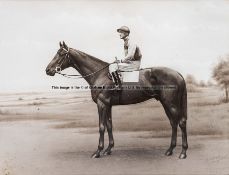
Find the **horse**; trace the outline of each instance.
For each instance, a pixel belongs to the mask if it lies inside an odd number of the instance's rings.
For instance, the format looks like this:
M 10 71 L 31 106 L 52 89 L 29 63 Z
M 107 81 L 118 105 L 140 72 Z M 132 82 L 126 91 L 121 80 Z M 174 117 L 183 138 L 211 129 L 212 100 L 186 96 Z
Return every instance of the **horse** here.
M 99 120 L 99 141 L 97 150 L 92 154 L 91 158 L 98 158 L 103 155 L 110 155 L 113 147 L 114 147 L 114 142 L 112 128 L 112 106 L 117 105 L 126 105 L 138 103 L 154 98 L 159 101 L 160 101 L 169 120 L 172 128 L 171 143 L 164 155 L 168 156 L 172 155 L 177 141 L 177 129 L 179 124 L 182 134 L 182 150 L 179 156 L 180 159 L 184 159 L 187 157 L 186 152 L 188 148 L 186 124 L 187 122 L 187 93 L 185 80 L 181 74 L 174 70 L 164 67 L 152 67 L 139 70 L 139 82 L 136 84 L 140 87 L 149 87 L 147 88 L 140 88 L 139 90 L 131 89 L 124 89 L 118 90 L 114 88 L 91 88 L 91 96 L 93 101 L 97 104 Z M 109 66 L 110 64 L 76 49 L 70 48 L 64 43 L 59 42 L 60 47 L 54 57 L 48 65 L 46 69 L 46 75 L 52 76 L 67 68 L 72 67 L 80 73 L 81 78 L 84 78 L 91 87 L 108 86 L 115 86 L 109 74 Z M 106 129 L 108 133 L 109 143 L 107 148 L 103 151 L 104 147 L 104 135 Z M 164 88 L 152 88 L 157 87 L 168 86 L 172 84 L 175 88 L 168 90 Z M 123 85 L 129 85 L 132 83 L 123 83 Z

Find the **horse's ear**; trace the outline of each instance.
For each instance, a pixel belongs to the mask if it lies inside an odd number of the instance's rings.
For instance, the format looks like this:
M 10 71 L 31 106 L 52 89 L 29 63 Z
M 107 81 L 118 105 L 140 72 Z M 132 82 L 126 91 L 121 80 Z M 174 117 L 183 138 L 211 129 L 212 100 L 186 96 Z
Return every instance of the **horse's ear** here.
M 60 47 L 62 47 L 63 46 L 61 42 L 59 42 Z
M 68 50 L 68 46 L 66 45 L 64 41 L 63 40 L 63 44 L 64 48 Z

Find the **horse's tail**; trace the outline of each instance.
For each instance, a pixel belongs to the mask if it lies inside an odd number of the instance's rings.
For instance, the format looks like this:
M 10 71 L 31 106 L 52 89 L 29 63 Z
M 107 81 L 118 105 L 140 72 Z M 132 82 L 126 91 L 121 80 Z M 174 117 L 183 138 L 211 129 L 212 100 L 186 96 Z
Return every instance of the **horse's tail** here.
M 183 80 L 183 89 L 181 93 L 181 101 L 180 106 L 181 104 L 180 108 L 181 106 L 180 110 L 181 108 L 181 114 L 180 119 L 184 121 L 188 120 L 187 119 L 187 92 L 186 83 L 183 77 L 182 76 Z

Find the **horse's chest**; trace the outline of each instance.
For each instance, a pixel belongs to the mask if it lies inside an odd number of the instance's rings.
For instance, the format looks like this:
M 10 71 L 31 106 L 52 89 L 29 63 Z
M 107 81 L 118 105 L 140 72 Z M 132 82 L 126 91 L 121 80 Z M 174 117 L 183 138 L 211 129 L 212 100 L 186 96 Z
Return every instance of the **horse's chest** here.
M 94 102 L 97 103 L 98 93 L 97 92 L 92 90 L 91 93 L 91 97 Z
M 111 94 L 106 91 L 100 90 L 92 90 L 91 92 L 91 96 L 94 102 L 95 102 L 96 104 L 98 99 L 104 103 L 104 104 L 109 105 L 110 105 Z

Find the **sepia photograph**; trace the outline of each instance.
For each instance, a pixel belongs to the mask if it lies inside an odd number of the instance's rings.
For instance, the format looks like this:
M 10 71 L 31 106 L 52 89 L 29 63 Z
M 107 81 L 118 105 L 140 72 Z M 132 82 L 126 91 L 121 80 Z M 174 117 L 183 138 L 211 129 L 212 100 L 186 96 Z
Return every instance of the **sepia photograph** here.
M 153 175 L 229 175 L 229 1 L 225 0 L 98 0 L 0 0 L 0 58 L 1 62 L 0 75 L 1 84 L 0 89 L 0 175 Z

